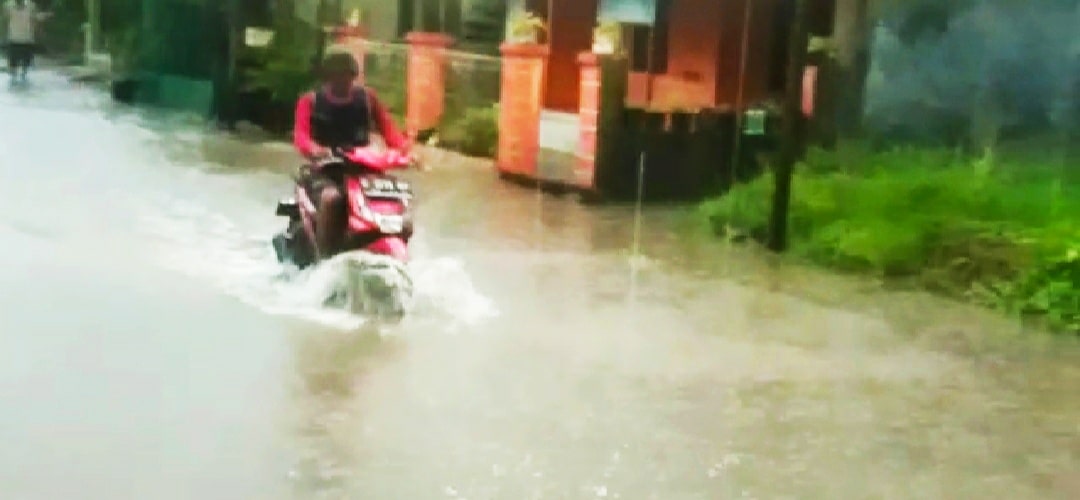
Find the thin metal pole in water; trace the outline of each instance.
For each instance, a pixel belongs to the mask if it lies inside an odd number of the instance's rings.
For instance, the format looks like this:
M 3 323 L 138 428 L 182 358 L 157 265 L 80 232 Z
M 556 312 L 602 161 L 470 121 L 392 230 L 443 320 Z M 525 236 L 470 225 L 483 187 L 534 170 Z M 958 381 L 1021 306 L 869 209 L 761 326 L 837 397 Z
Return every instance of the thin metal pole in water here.
M 538 258 L 544 250 L 544 239 L 543 208 L 544 195 L 542 182 L 539 178 L 540 174 L 538 171 L 538 175 L 536 191 L 536 225 L 535 229 L 536 233 L 537 249 L 537 254 Z
M 636 302 L 642 220 L 642 212 L 644 188 L 644 177 L 647 145 L 642 145 L 638 164 L 634 222 L 630 260 L 630 295 L 629 299 L 632 306 Z M 646 88 L 645 107 L 646 115 L 652 104 L 654 90 L 653 86 L 655 57 L 655 32 L 656 24 L 655 21 L 648 31 L 648 35 L 646 59 Z
M 643 196 L 644 192 L 644 178 L 646 154 L 643 150 L 639 156 L 637 176 L 637 187 L 636 191 L 634 223 L 632 250 L 632 256 L 636 257 L 640 250 L 640 241 L 642 221 Z
M 641 234 L 643 211 L 644 178 L 646 155 L 644 149 L 639 156 L 637 176 L 637 184 L 633 230 L 630 260 L 630 301 L 632 305 L 636 300 L 638 275 L 641 243 Z

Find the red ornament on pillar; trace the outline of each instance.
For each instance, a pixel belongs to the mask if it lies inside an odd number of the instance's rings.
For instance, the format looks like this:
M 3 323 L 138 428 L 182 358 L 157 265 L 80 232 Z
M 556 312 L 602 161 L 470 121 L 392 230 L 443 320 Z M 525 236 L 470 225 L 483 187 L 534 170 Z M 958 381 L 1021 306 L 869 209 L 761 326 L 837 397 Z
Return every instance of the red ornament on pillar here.
M 438 125 L 444 111 L 445 93 L 446 49 L 454 42 L 451 36 L 440 33 L 412 32 L 407 35 L 406 39 L 408 43 L 406 111 L 406 129 L 409 136 L 414 139 L 420 131 L 432 129 Z
M 499 135 L 496 162 L 497 169 L 502 173 L 526 176 L 536 179 L 539 148 L 540 119 L 544 92 L 544 76 L 549 49 L 547 45 L 507 43 L 501 46 L 502 64 L 499 123 Z
M 817 81 L 818 75 L 818 66 L 807 66 L 804 70 L 802 85 L 802 104 L 801 106 L 803 114 L 807 117 L 812 117 L 814 112 Z

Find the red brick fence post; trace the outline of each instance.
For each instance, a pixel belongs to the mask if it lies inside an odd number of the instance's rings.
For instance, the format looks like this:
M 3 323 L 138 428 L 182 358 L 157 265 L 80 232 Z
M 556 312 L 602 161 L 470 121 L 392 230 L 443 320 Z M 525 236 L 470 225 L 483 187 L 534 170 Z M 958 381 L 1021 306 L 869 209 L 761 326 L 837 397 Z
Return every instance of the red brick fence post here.
M 412 32 L 407 35 L 406 39 L 408 43 L 406 99 L 406 131 L 410 137 L 415 138 L 421 131 L 430 130 L 437 127 L 444 111 L 446 76 L 446 50 L 454 40 L 450 36 L 440 33 Z
M 499 117 L 499 133 L 496 162 L 499 173 L 532 178 L 536 177 L 539 152 L 540 116 L 544 91 L 544 78 L 549 47 L 545 45 L 506 43 L 501 46 L 502 66 Z
M 581 68 L 578 117 L 579 121 L 579 136 L 574 168 L 573 186 L 589 194 L 597 195 L 608 191 L 612 186 L 614 172 L 618 171 L 622 157 L 619 144 L 623 137 L 622 122 L 628 91 L 628 66 L 625 57 L 587 52 L 579 55 L 578 62 Z

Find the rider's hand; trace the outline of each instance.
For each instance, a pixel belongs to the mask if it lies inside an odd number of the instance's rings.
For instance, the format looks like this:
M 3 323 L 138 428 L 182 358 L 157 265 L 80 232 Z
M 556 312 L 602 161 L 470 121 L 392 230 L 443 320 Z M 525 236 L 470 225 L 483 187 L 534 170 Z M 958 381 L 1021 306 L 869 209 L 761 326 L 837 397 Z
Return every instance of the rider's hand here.
M 409 164 L 414 168 L 420 171 L 427 171 L 428 169 L 425 164 L 419 153 L 411 150 L 408 154 Z
M 331 156 L 332 152 L 329 148 L 318 146 L 312 151 L 311 156 L 312 159 L 317 160 L 323 159 Z

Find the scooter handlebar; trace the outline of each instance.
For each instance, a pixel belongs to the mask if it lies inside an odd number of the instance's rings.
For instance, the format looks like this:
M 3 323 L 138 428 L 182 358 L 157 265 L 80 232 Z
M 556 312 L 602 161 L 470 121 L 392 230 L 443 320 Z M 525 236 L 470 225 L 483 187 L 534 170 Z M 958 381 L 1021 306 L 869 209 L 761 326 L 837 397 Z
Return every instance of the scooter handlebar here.
M 410 154 L 395 149 L 379 150 L 369 147 L 362 147 L 349 150 L 342 148 L 333 148 L 328 155 L 312 160 L 312 166 L 317 169 L 322 169 L 331 165 L 354 164 L 381 171 L 409 167 L 414 161 L 414 157 Z

